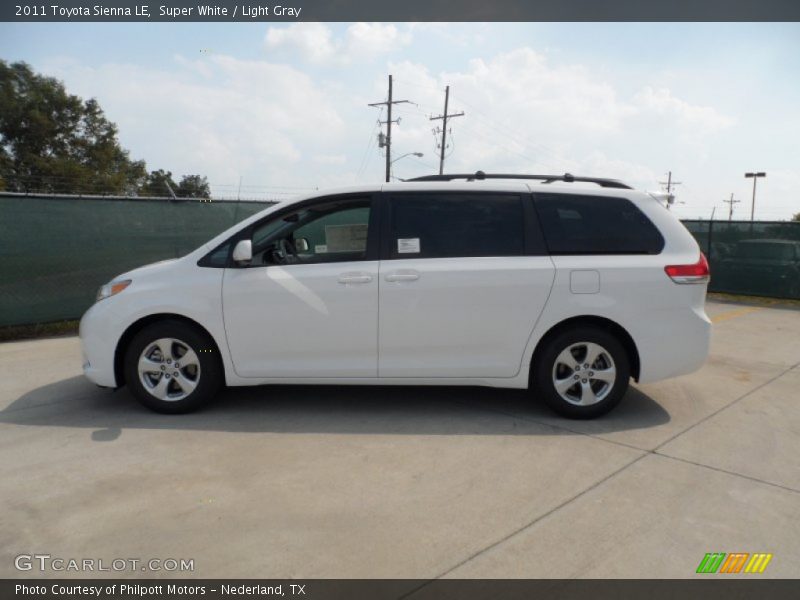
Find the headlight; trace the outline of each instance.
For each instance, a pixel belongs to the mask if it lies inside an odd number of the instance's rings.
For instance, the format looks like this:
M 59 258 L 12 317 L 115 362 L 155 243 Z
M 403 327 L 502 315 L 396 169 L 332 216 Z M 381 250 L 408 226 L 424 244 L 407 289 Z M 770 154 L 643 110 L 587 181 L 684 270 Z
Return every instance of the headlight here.
M 100 287 L 97 294 L 96 301 L 99 301 L 117 294 L 121 292 L 131 284 L 131 280 L 122 280 L 118 281 L 113 281 Z

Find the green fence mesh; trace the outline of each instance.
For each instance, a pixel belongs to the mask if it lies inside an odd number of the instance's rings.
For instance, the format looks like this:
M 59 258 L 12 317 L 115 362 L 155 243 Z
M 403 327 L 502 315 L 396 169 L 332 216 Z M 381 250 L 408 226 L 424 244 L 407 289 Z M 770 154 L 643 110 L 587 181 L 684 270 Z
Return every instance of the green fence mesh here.
M 149 263 L 186 254 L 228 227 L 268 206 L 269 202 L 205 202 L 190 200 L 15 196 L 0 193 L 0 326 L 40 323 L 79 318 L 92 303 L 98 287 L 124 271 Z M 711 291 L 800 299 L 800 222 L 738 222 L 689 220 L 684 222 L 708 257 L 712 269 Z
M 263 209 L 271 203 L 257 202 L 213 202 L 193 200 L 51 197 L 0 195 L 0 326 L 39 323 L 78 318 L 93 302 L 98 287 L 120 273 L 145 264 L 186 254 L 237 222 Z
M 800 299 L 800 222 L 768 222 L 688 220 L 683 223 L 694 236 L 709 260 L 711 271 L 710 291 L 783 298 Z

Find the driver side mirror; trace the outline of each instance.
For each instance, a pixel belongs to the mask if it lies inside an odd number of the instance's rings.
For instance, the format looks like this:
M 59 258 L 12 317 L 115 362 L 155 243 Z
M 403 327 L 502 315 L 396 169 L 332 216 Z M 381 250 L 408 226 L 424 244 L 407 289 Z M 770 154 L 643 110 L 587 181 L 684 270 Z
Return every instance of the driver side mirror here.
M 308 252 L 309 248 L 309 241 L 305 238 L 299 238 L 294 241 L 295 249 L 299 252 Z
M 248 239 L 243 239 L 238 242 L 234 248 L 233 253 L 233 260 L 237 265 L 242 266 L 249 264 L 252 259 L 252 241 Z

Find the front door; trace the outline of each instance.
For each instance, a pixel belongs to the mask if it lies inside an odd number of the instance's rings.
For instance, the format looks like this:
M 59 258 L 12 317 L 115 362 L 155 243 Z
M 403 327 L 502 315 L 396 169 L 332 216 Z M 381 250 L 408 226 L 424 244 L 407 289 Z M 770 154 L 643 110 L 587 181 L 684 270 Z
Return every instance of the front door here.
M 251 263 L 226 269 L 223 281 L 223 310 L 226 334 L 236 374 L 244 377 L 274 378 L 375 377 L 377 373 L 378 292 L 377 227 L 372 225 L 375 215 L 372 197 L 339 197 L 325 199 L 270 218 L 252 228 L 253 259 Z

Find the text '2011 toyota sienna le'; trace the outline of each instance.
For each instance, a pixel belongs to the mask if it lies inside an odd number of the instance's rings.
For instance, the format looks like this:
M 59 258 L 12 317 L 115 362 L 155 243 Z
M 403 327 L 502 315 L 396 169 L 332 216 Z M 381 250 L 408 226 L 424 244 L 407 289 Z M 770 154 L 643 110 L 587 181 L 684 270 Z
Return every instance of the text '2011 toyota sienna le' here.
M 222 385 L 303 384 L 474 385 L 532 389 L 533 395 L 567 417 L 588 418 L 606 413 L 622 399 L 631 378 L 645 383 L 691 372 L 701 367 L 709 350 L 710 322 L 704 311 L 709 268 L 693 237 L 660 202 L 615 180 L 572 177 L 489 175 L 479 172 L 471 176 L 431 176 L 408 182 L 337 190 L 274 205 L 240 223 L 184 257 L 125 272 L 100 289 L 97 302 L 84 314 L 80 328 L 86 376 L 100 386 L 117 387 L 126 384 L 142 403 L 157 411 L 175 413 L 194 409 L 213 397 Z

